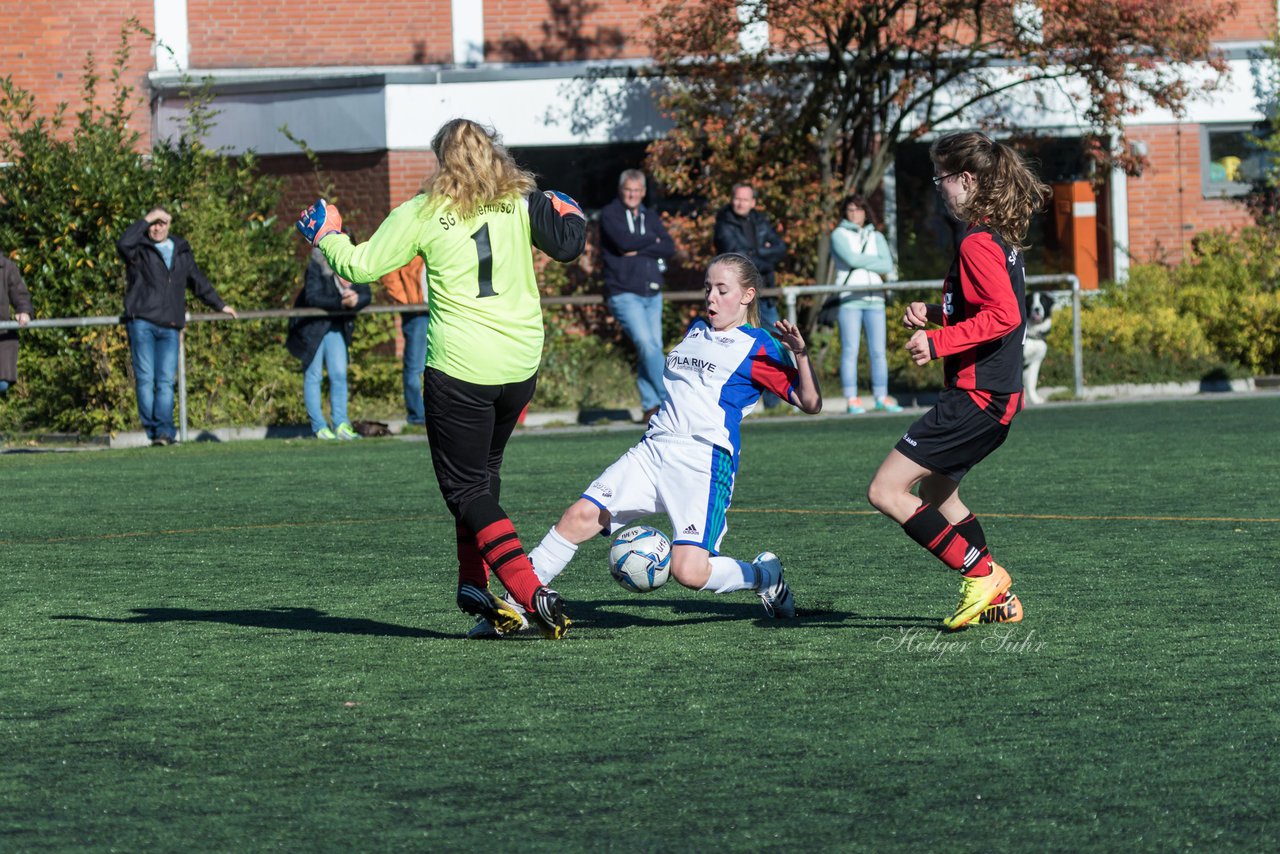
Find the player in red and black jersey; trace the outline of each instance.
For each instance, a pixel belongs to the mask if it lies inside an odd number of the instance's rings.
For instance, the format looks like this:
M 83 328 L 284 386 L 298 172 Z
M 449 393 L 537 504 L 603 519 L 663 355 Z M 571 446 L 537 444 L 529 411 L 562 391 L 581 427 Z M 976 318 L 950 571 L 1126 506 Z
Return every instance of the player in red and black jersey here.
M 918 366 L 941 357 L 944 361 L 945 387 L 936 405 L 912 425 L 881 464 L 867 492 L 873 506 L 903 526 L 905 533 L 962 576 L 960 603 L 943 624 L 952 631 L 975 621 L 1020 621 L 1021 605 L 1010 592 L 1011 576 L 992 559 L 981 525 L 959 497 L 959 483 L 971 468 L 1004 443 L 1013 416 L 1022 408 L 1021 366 L 1025 331 L 1023 245 L 1031 217 L 1042 207 L 1048 191 L 1014 150 L 979 133 L 965 132 L 940 137 L 930 148 L 936 183 L 950 214 L 969 225 L 945 280 L 942 304 L 911 303 L 904 315 L 904 325 L 915 330 L 905 347 Z
M 1005 425 L 1023 408 L 1022 385 L 1022 357 L 1026 323 L 1023 254 L 988 225 L 970 225 L 944 282 L 940 322 L 941 328 L 923 333 L 929 359 L 943 358 L 945 387 L 963 390 L 977 406 Z M 908 326 L 924 326 L 910 321 Z

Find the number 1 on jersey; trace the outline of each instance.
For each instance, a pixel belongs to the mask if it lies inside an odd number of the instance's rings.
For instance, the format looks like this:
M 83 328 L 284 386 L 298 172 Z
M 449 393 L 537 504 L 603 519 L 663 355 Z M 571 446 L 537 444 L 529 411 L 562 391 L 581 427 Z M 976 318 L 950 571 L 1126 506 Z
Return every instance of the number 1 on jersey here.
M 474 233 L 470 237 L 476 244 L 478 263 L 479 290 L 476 298 L 482 298 L 497 295 L 493 288 L 492 280 L 493 264 L 492 251 L 489 236 L 489 228 L 486 222 Z

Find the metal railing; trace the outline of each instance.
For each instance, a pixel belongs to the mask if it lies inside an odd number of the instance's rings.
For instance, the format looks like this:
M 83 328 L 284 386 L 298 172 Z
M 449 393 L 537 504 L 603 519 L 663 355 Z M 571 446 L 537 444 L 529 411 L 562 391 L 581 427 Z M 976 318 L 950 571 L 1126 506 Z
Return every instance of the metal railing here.
M 785 300 L 787 317 L 793 322 L 797 322 L 799 298 L 808 295 L 869 291 L 880 292 L 904 290 L 941 290 L 942 281 L 932 280 L 898 281 L 873 285 L 850 285 L 827 284 L 766 289 L 760 293 L 764 296 L 779 296 Z M 1036 287 L 1056 296 L 1071 294 L 1073 307 L 1073 360 L 1076 398 L 1084 397 L 1080 309 L 1082 293 L 1078 278 L 1072 274 L 1027 276 L 1026 285 L 1070 284 L 1070 291 Z M 357 315 L 427 311 L 427 304 L 395 305 L 370 305 L 358 311 L 330 311 L 314 308 L 302 308 L 237 311 L 239 321 L 309 317 L 328 317 L 352 314 Z M 0 330 L 124 325 L 125 318 L 119 315 L 44 319 L 33 319 L 24 328 L 14 321 L 0 321 Z M 188 441 L 187 390 L 185 362 L 185 335 L 180 335 L 178 352 L 177 395 L 179 410 L 179 437 L 184 442 Z M 604 303 L 604 296 L 593 294 L 542 298 L 542 306 L 575 305 L 599 305 Z M 668 302 L 702 301 L 705 297 L 703 290 L 662 292 L 661 297 Z M 187 314 L 187 323 L 216 322 L 233 322 L 237 319 L 222 312 Z
M 236 319 L 223 312 L 186 314 L 186 323 L 213 322 L 229 322 L 300 317 L 328 317 L 352 314 L 398 313 L 428 310 L 426 304 L 396 305 L 368 306 L 358 311 L 331 311 L 315 308 L 304 308 L 261 310 L 238 310 Z M 33 319 L 23 328 L 15 321 L 0 321 L 0 330 L 14 329 L 69 328 L 96 326 L 123 326 L 127 320 L 121 315 L 46 319 Z M 179 411 L 178 428 L 180 441 L 187 442 L 189 438 L 187 407 L 187 390 L 185 360 L 185 333 L 179 336 L 177 384 L 177 395 Z
M 1073 308 L 1073 348 L 1074 396 L 1081 399 L 1084 395 L 1081 314 L 1082 293 L 1078 277 L 1073 274 L 1029 275 L 1025 279 L 1028 289 L 1047 292 L 1056 297 L 1070 294 Z M 846 285 L 831 284 L 783 287 L 779 289 L 786 301 L 788 318 L 793 322 L 797 321 L 797 302 L 799 297 L 805 295 L 839 293 L 884 292 L 906 290 L 940 290 L 943 286 L 941 279 L 898 281 L 867 285 Z M 1070 290 L 1055 290 L 1043 287 L 1030 287 L 1052 284 L 1069 284 Z

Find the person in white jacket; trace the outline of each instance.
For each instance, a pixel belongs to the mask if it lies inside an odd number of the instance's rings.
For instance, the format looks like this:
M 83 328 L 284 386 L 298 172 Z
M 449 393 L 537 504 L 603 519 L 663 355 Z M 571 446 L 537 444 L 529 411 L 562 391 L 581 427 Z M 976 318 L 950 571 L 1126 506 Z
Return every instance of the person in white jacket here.
M 899 412 L 903 409 L 888 393 L 888 367 L 886 349 L 885 295 L 883 291 L 862 291 L 847 292 L 842 296 L 838 316 L 841 344 L 840 375 L 849 414 L 860 414 L 868 411 L 859 395 L 857 375 L 861 332 L 865 329 L 871 370 L 871 386 L 874 411 Z M 876 228 L 874 215 L 863 195 L 849 195 L 842 204 L 843 219 L 831 234 L 831 253 L 835 263 L 837 282 L 843 285 L 881 284 L 894 267 L 886 239 Z

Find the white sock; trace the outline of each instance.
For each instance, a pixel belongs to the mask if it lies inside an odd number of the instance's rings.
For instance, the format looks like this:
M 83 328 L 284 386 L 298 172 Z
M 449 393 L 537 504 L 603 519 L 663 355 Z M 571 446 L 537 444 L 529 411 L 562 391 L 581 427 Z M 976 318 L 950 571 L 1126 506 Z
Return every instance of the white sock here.
M 757 569 L 753 564 L 724 556 L 716 556 L 709 559 L 711 567 L 709 579 L 702 589 L 720 594 L 747 589 L 754 590 L 758 588 L 759 582 Z
M 529 559 L 541 584 L 548 585 L 563 571 L 576 553 L 578 546 L 564 538 L 553 526 L 542 540 L 529 554 Z

